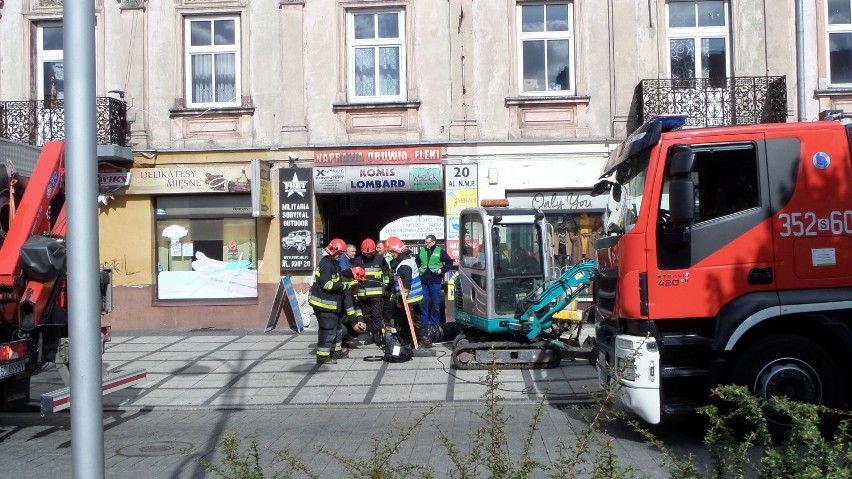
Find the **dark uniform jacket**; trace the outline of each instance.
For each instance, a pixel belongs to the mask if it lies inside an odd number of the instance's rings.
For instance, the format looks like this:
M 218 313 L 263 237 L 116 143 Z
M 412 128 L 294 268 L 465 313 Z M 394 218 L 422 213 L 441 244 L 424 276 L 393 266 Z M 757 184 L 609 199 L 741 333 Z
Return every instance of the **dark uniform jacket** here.
M 359 297 L 380 297 L 387 289 L 390 282 L 390 269 L 388 264 L 382 256 L 375 254 L 370 260 L 362 255 L 355 258 L 354 266 L 359 266 L 364 268 L 366 277 L 359 288 L 357 293 Z
M 343 298 L 342 293 L 344 290 L 344 281 L 341 279 L 339 263 L 332 256 L 328 255 L 321 258 L 314 275 L 314 281 L 310 289 L 309 296 L 309 304 L 320 310 L 334 312 L 340 312 Z

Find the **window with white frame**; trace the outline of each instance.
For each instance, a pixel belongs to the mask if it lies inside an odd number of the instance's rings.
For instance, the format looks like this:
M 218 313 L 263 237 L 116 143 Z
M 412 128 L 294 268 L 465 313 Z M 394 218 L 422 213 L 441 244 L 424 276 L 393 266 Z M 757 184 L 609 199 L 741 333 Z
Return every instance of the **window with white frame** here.
M 827 0 L 827 27 L 829 82 L 834 85 L 852 84 L 852 0 Z
M 522 93 L 532 95 L 575 94 L 573 3 L 524 3 L 517 6 L 518 23 L 519 63 L 519 84 Z
M 728 76 L 729 54 L 728 2 L 724 0 L 671 0 L 667 3 L 669 55 L 671 77 L 675 79 L 708 78 L 724 78 Z
M 401 9 L 391 10 L 355 10 L 347 12 L 348 71 L 348 87 L 350 101 L 397 101 L 406 99 L 406 68 L 405 11 Z
M 221 16 L 217 17 L 188 17 L 185 22 L 185 58 L 187 107 L 239 106 L 241 102 L 240 85 L 240 27 L 239 18 L 235 16 Z
M 37 73 L 37 99 L 47 101 L 64 99 L 63 27 L 61 22 L 50 22 L 38 24 L 36 33 L 37 41 L 36 49 Z

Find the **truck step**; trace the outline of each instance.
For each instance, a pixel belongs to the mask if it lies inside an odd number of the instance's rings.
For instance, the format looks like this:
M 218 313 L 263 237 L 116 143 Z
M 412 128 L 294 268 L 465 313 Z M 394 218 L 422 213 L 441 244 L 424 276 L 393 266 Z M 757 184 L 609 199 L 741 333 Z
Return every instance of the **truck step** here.
M 664 335 L 662 341 L 666 350 L 679 349 L 709 348 L 711 341 L 708 337 L 694 335 L 674 335 L 668 336 Z
M 701 405 L 696 403 L 676 403 L 674 404 L 667 404 L 662 407 L 663 414 L 668 415 L 675 415 L 694 414 Z
M 710 371 L 706 368 L 682 367 L 663 367 L 661 370 L 661 375 L 666 378 L 683 377 L 694 377 L 707 376 Z
M 147 373 L 145 369 L 137 369 L 113 373 L 107 375 L 102 378 L 102 394 L 106 395 L 119 390 L 127 388 L 134 385 L 147 378 Z M 70 388 L 66 387 L 58 390 L 42 394 L 40 401 L 41 403 L 41 413 L 56 412 L 66 409 L 70 407 Z

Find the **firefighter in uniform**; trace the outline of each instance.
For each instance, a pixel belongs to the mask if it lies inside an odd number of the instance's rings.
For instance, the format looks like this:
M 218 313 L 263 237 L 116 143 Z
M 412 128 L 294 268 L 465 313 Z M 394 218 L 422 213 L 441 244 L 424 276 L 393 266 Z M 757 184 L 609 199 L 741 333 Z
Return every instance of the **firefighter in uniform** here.
M 390 326 L 394 324 L 393 316 L 394 302 L 391 298 L 395 287 L 394 283 L 394 276 L 392 272 L 391 265 L 393 258 L 391 254 L 386 247 L 386 240 L 380 240 L 376 245 L 376 256 L 384 258 L 388 269 L 389 281 L 383 295 L 383 310 L 382 315 L 384 324 Z
M 372 239 L 368 238 L 361 243 L 361 255 L 356 258 L 354 262 L 355 266 L 363 268 L 365 276 L 363 284 L 357 291 L 358 299 L 363 311 L 364 320 L 370 337 L 366 340 L 366 344 L 375 344 L 380 345 L 382 341 L 383 311 L 384 305 L 384 294 L 390 283 L 390 272 L 389 267 L 384 257 L 376 254 L 377 250 L 376 243 Z
M 318 335 L 316 353 L 316 360 L 318 364 L 335 364 L 343 354 L 341 330 L 344 295 L 357 281 L 344 281 L 341 276 L 338 260 L 341 254 L 346 251 L 346 243 L 342 240 L 335 237 L 324 249 L 324 254 L 319 263 L 314 275 L 314 280 L 309 293 L 309 303 L 313 308 L 318 322 Z
M 358 292 L 365 279 L 365 273 L 364 268 L 356 266 L 348 269 L 342 269 L 341 273 L 344 283 L 355 281 L 354 285 L 345 291 L 343 295 L 343 307 L 344 313 L 341 317 L 341 325 L 340 330 L 342 337 L 343 348 L 338 359 L 348 357 L 348 348 L 350 344 L 355 345 L 354 340 L 363 332 L 367 330 L 361 305 L 357 299 Z
M 403 304 L 403 296 L 397 278 L 401 278 L 405 291 L 411 318 L 420 346 L 425 349 L 429 349 L 433 347 L 431 340 L 421 320 L 420 307 L 423 297 L 423 290 L 418 271 L 418 267 L 404 243 L 398 237 L 389 237 L 386 243 L 386 248 L 394 258 L 391 268 L 394 272 L 394 283 L 396 302 L 394 309 L 394 320 L 396 329 L 401 332 L 409 332 L 408 321 Z

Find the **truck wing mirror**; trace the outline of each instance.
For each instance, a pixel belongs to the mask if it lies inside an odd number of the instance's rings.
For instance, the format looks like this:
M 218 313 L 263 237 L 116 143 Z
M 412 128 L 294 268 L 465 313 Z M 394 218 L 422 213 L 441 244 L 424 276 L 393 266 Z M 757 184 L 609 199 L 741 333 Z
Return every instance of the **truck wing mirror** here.
M 609 191 L 613 198 L 616 202 L 620 202 L 621 198 L 621 190 L 620 185 L 614 182 L 607 180 L 601 180 L 594 185 L 590 194 L 591 197 L 595 197 Z
M 692 179 L 684 177 L 672 179 L 669 184 L 669 220 L 672 226 L 676 227 L 681 226 L 688 226 L 693 221 L 695 208 L 694 185 Z
M 689 146 L 683 145 L 676 145 L 673 149 L 673 153 L 669 168 L 669 175 L 674 178 L 689 175 L 692 171 L 695 161 L 695 153 Z

